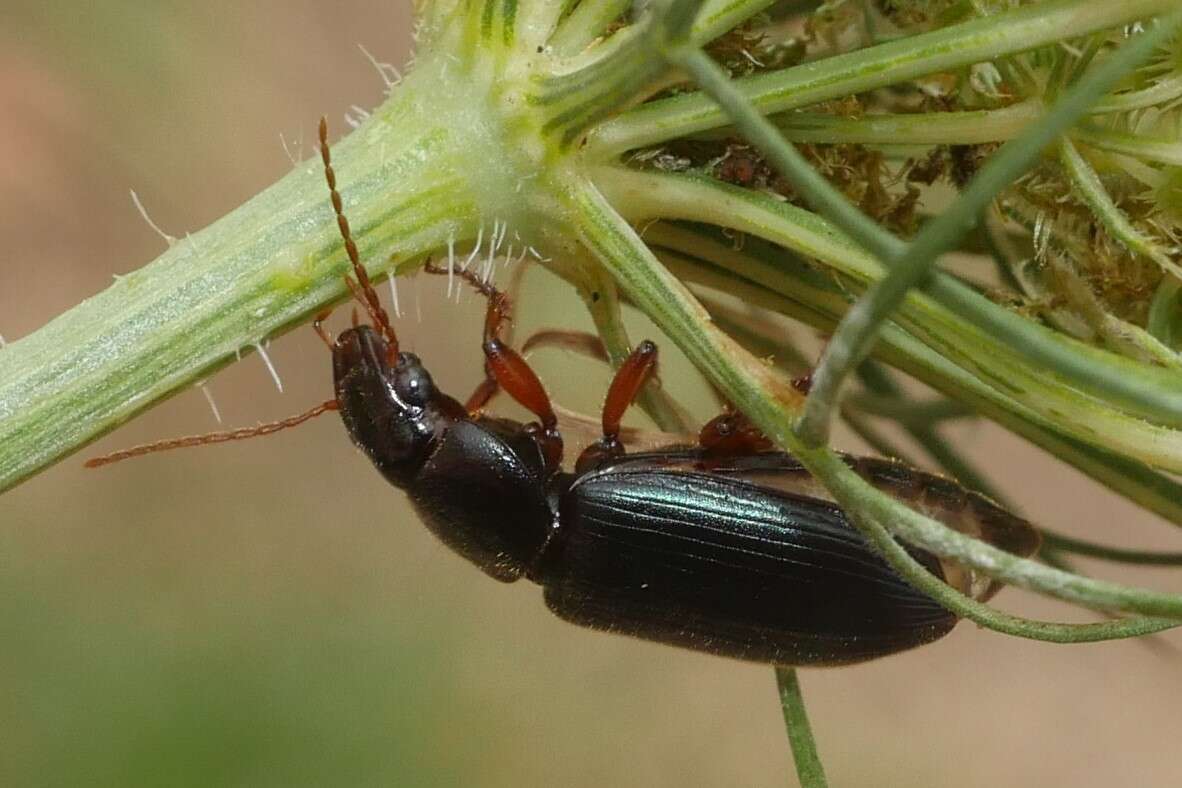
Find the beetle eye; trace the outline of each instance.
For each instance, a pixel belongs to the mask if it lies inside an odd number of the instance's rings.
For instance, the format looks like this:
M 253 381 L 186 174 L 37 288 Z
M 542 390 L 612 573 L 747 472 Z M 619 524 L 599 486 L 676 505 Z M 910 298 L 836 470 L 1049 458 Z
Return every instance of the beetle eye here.
M 400 363 L 395 370 L 394 385 L 397 396 L 410 406 L 424 406 L 434 397 L 434 384 L 429 374 L 419 363 Z

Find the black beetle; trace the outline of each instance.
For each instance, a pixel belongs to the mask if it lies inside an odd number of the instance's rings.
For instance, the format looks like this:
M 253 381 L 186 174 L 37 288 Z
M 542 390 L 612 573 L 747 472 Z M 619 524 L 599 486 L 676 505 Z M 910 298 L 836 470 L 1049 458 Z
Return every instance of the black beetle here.
M 546 605 L 560 617 L 578 624 L 731 657 L 788 665 L 851 663 L 887 655 L 935 640 L 952 629 L 958 618 L 906 583 L 878 556 L 794 458 L 774 450 L 737 415 L 721 416 L 705 427 L 699 445 L 627 456 L 619 440 L 620 419 L 656 362 L 656 347 L 643 342 L 617 372 L 605 400 L 602 438 L 582 453 L 572 474 L 561 469 L 562 441 L 547 393 L 524 359 L 497 337 L 508 306 L 504 296 L 475 275 L 462 274 L 490 300 L 484 331 L 487 380 L 464 406 L 438 389 L 418 356 L 398 349 L 397 338 L 369 283 L 341 209 L 322 120 L 321 149 L 335 212 L 357 282 L 349 283 L 374 323 L 351 328 L 329 343 L 333 356 L 336 404 L 351 438 L 389 482 L 404 490 L 426 526 L 446 544 L 494 578 L 508 583 L 525 577 L 543 586 Z M 939 518 L 1016 554 L 1029 555 L 1038 548 L 1038 536 L 1029 524 L 950 481 L 883 460 L 848 460 L 866 478 Z M 910 551 L 934 574 L 965 592 L 984 598 L 997 588 L 954 563 L 914 549 Z M 499 386 L 537 416 L 538 422 L 525 425 L 478 412 Z
M 542 586 L 547 606 L 560 617 L 577 624 L 730 657 L 784 665 L 840 665 L 888 655 L 936 640 L 954 628 L 958 618 L 904 581 L 878 555 L 795 458 L 777 450 L 739 414 L 723 414 L 704 427 L 697 442 L 628 456 L 620 441 L 620 420 L 656 363 L 656 346 L 642 342 L 615 374 L 604 403 L 601 438 L 582 452 L 571 473 L 562 469 L 563 442 L 547 392 L 523 358 L 497 336 L 509 308 L 505 296 L 470 271 L 453 271 L 489 299 L 483 337 L 487 378 L 464 405 L 439 390 L 417 355 L 400 351 L 397 338 L 363 268 L 342 209 L 322 119 L 320 129 L 321 152 L 334 211 L 355 278 L 345 278 L 373 325 L 355 325 L 333 340 L 321 328 L 322 314 L 313 324 L 333 355 L 335 397 L 300 415 L 257 427 L 157 442 L 90 460 L 91 467 L 159 450 L 248 438 L 290 427 L 330 410 L 338 410 L 351 438 L 389 482 L 404 490 L 425 524 L 443 542 L 497 580 L 511 582 L 524 577 Z M 848 463 L 868 481 L 954 527 L 1020 556 L 1034 554 L 1040 541 L 1030 524 L 949 480 L 885 460 L 846 457 Z M 908 548 L 931 573 L 963 592 L 984 600 L 999 586 L 957 563 Z M 539 418 L 530 425 L 484 415 L 479 410 L 501 388 Z

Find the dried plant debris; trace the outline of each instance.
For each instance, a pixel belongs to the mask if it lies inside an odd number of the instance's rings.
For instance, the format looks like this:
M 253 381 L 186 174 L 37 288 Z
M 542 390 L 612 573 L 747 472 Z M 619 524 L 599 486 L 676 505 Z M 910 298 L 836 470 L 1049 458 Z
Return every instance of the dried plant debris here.
M 1065 255 L 1105 309 L 1115 317 L 1142 326 L 1146 324 L 1150 305 L 1164 275 L 1160 266 L 1152 260 L 1132 252 L 1111 236 L 1100 222 L 1094 210 L 1082 199 L 1059 167 L 1048 162 L 1021 178 L 1000 202 L 1008 216 L 1029 230 L 1033 242 L 1034 260 L 1041 262 L 1051 254 Z M 1155 192 L 1123 172 L 1112 170 L 1101 173 L 1101 180 L 1116 206 L 1140 233 L 1176 260 L 1180 259 L 1179 244 L 1182 239 L 1182 223 L 1162 208 Z

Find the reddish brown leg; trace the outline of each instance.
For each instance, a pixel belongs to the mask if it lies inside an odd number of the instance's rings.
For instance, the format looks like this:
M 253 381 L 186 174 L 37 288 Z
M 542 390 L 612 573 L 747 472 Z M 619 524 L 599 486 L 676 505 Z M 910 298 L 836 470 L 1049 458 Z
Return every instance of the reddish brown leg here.
M 498 381 L 489 370 L 486 363 L 485 371 L 486 377 L 477 387 L 465 402 L 464 407 L 468 414 L 473 416 L 481 412 L 500 390 Z
M 562 440 L 558 431 L 557 420 L 548 396 L 539 379 L 527 362 L 513 349 L 494 336 L 484 342 L 483 347 L 488 371 L 498 386 L 539 419 L 535 432 L 549 468 L 556 468 L 561 461 L 562 451 Z
M 313 322 L 313 329 L 330 351 L 334 350 L 335 346 L 335 342 L 324 327 L 324 323 L 331 315 L 332 309 L 326 309 L 316 315 Z
M 509 300 L 504 294 L 470 270 L 453 270 L 451 275 L 460 277 L 488 299 L 488 305 L 484 329 L 483 349 L 485 356 L 486 379 L 468 400 L 469 412 L 477 410 L 489 401 L 498 389 L 502 389 L 516 401 L 536 416 L 540 422 L 533 429 L 549 468 L 556 468 L 561 461 L 562 443 L 557 424 L 557 419 L 545 389 L 524 358 L 499 338 L 499 330 L 509 319 Z M 448 269 L 428 262 L 422 270 L 432 274 L 448 274 Z
M 603 437 L 583 450 L 576 464 L 576 472 L 582 473 L 593 469 L 612 459 L 622 456 L 625 450 L 619 439 L 621 419 L 650 375 L 657 362 L 657 347 L 653 342 L 646 340 L 637 346 L 617 371 L 609 387 L 602 414 Z
M 736 411 L 728 411 L 707 422 L 699 433 L 699 444 L 707 455 L 721 457 L 743 455 L 773 450 L 775 445 L 743 414 Z
M 522 346 L 520 353 L 526 358 L 532 351 L 544 347 L 555 347 L 579 354 L 607 363 L 609 359 L 599 337 L 589 333 L 549 329 L 539 331 L 528 338 Z M 465 407 L 470 414 L 474 414 L 482 410 L 500 390 L 497 380 L 488 369 L 486 364 L 486 377 L 478 386 L 466 402 Z

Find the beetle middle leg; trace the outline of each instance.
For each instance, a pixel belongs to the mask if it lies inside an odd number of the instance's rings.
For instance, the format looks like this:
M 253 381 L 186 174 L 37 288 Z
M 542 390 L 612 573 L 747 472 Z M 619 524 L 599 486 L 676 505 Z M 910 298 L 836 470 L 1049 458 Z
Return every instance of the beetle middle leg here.
M 651 340 L 645 340 L 638 345 L 616 371 L 608 390 L 602 413 L 602 437 L 583 451 L 576 464 L 576 473 L 583 473 L 624 454 L 624 448 L 619 439 L 622 415 L 632 403 L 655 367 L 658 354 L 657 346 Z
M 556 415 L 544 386 L 524 358 L 499 336 L 501 329 L 510 319 L 510 304 L 507 296 L 473 271 L 452 269 L 451 274 L 460 277 L 485 297 L 488 301 L 483 336 L 486 378 L 465 404 L 470 413 L 477 411 L 485 405 L 497 391 L 502 389 L 521 405 L 537 417 L 538 422 L 533 431 L 549 466 L 556 468 L 561 460 L 563 446 Z M 448 269 L 429 262 L 423 267 L 425 272 L 438 275 L 449 273 Z

